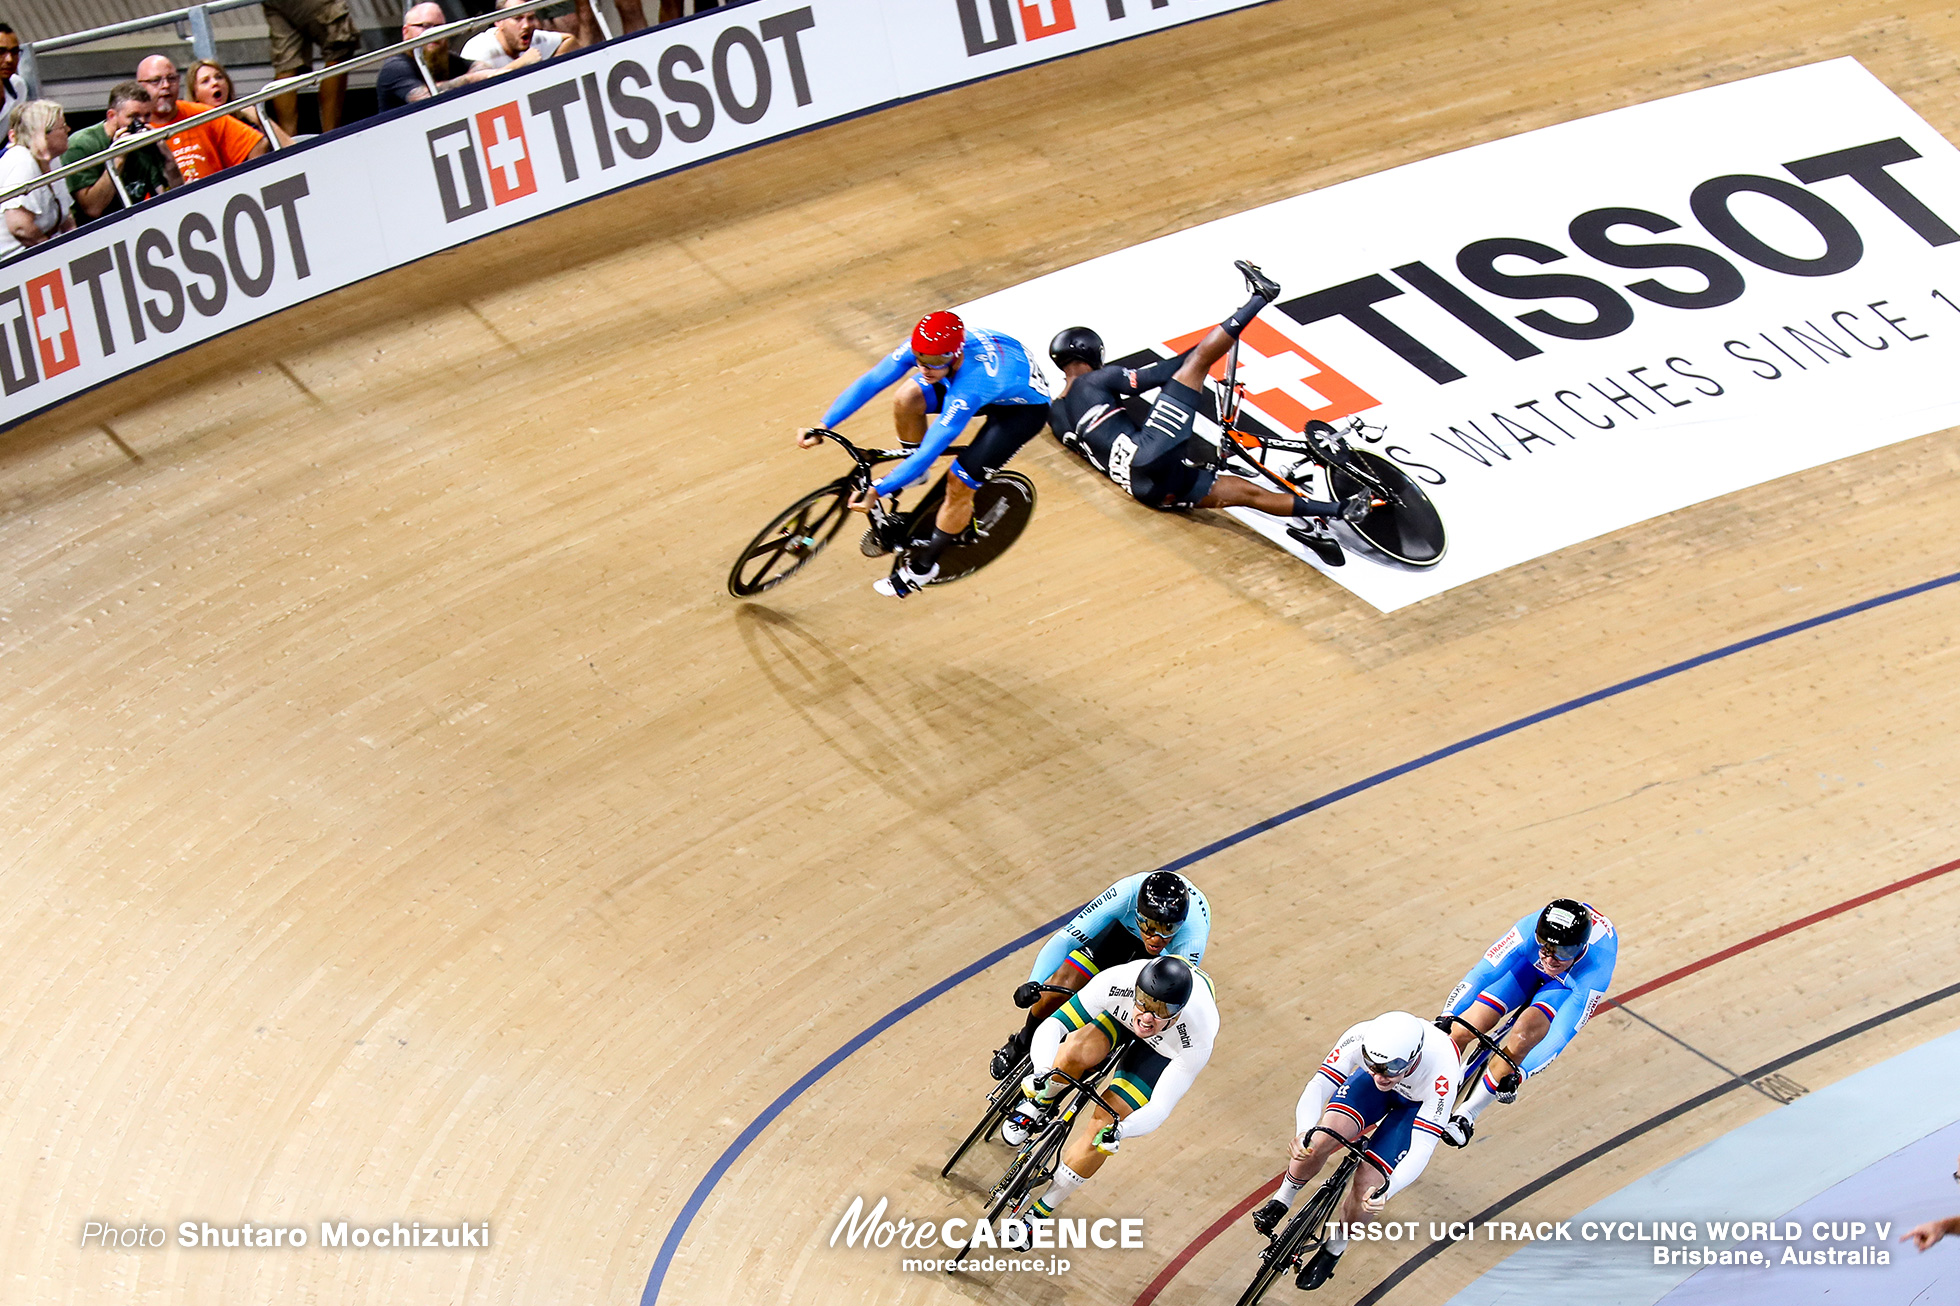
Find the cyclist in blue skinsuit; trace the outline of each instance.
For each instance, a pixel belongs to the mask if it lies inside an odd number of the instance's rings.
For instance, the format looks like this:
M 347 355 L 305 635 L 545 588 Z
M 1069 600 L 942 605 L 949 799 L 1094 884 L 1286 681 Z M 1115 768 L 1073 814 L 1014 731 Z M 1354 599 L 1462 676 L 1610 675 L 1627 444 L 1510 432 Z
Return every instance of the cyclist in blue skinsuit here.
M 850 505 L 867 512 L 877 497 L 890 495 L 924 475 L 975 415 L 985 415 L 988 422 L 951 467 L 930 542 L 901 555 L 890 576 L 873 586 L 880 594 L 902 598 L 936 579 L 939 554 L 971 523 L 975 492 L 1045 425 L 1050 397 L 1045 377 L 1032 365 L 1022 343 L 997 331 L 966 327 L 956 314 L 939 310 L 920 320 L 910 338 L 840 394 L 823 417 L 823 427 L 836 427 L 917 365 L 916 383 L 902 387 L 894 403 L 894 420 L 901 443 L 914 451 Z M 799 433 L 799 443 L 807 449 L 821 442 L 807 430 Z
M 1028 1048 L 1035 1028 L 1066 1001 L 1068 994 L 1036 993 L 1035 986 L 1045 982 L 1077 993 L 1097 973 L 1133 961 L 1167 954 L 1179 956 L 1194 966 L 1201 961 L 1208 942 L 1211 921 L 1208 900 L 1192 883 L 1173 871 L 1156 871 L 1123 878 L 1092 900 L 1046 942 L 1031 969 L 1028 982 L 1016 994 L 1017 1005 L 1033 1004 L 1024 1026 L 993 1054 L 991 1071 L 997 1081 L 1012 1071 Z
M 1617 957 L 1618 935 L 1611 921 L 1589 905 L 1570 899 L 1556 899 L 1535 915 L 1526 915 L 1490 947 L 1449 996 L 1436 1024 L 1450 1031 L 1462 1056 L 1474 1040 L 1447 1018 L 1459 1015 L 1486 1033 L 1509 1011 L 1524 1007 L 1501 1045 L 1511 1066 L 1498 1076 L 1495 1057 L 1449 1125 L 1449 1141 L 1460 1147 L 1470 1142 L 1476 1120 L 1492 1101 L 1513 1102 L 1521 1081 L 1545 1069 L 1593 1015 L 1611 983 Z

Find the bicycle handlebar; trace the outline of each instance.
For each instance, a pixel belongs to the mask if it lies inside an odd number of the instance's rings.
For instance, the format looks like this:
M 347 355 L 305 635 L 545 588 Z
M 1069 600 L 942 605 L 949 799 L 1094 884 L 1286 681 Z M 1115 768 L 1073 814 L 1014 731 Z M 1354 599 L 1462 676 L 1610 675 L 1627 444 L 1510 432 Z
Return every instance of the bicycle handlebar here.
M 1029 982 L 1017 987 L 1013 995 L 1013 1001 L 1018 1008 L 1027 1009 L 1034 1005 L 1041 993 L 1073 994 L 1074 990 L 1053 984 Z
M 1451 1015 L 1441 1022 L 1446 1034 L 1450 1025 L 1461 1025 L 1490 1056 L 1501 1059 L 1511 1068 L 1509 1073 L 1522 1075 L 1518 1065 L 1501 1047 L 1496 1040 L 1485 1032 L 1477 1028 L 1461 1015 Z
M 1359 1137 L 1352 1140 L 1345 1138 L 1335 1131 L 1324 1126 L 1314 1125 L 1302 1137 L 1302 1145 L 1310 1145 L 1313 1134 L 1322 1133 L 1334 1140 L 1338 1145 L 1352 1154 L 1358 1163 L 1368 1163 L 1365 1146 Z M 1387 1191 L 1387 1184 L 1385 1183 L 1370 1196 L 1378 1199 Z

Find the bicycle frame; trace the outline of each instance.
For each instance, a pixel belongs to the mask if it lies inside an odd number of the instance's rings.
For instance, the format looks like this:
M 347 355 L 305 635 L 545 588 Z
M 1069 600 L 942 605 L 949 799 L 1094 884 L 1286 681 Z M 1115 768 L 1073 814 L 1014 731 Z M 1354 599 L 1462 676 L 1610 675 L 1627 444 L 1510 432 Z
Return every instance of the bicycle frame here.
M 1449 1017 L 1451 1025 L 1460 1025 L 1470 1033 L 1479 1046 L 1478 1051 L 1463 1063 L 1463 1072 L 1460 1089 L 1459 1102 L 1493 1056 L 1497 1058 L 1522 1077 L 1522 1073 L 1501 1047 L 1501 1041 L 1515 1023 L 1519 1012 L 1511 1011 L 1488 1033 L 1478 1029 L 1460 1014 Z
M 1221 430 L 1220 450 L 1228 466 L 1234 458 L 1288 493 L 1305 498 L 1315 497 L 1306 488 L 1266 466 L 1262 457 L 1269 451 L 1298 454 L 1324 466 L 1325 461 L 1314 447 L 1306 442 L 1266 440 L 1240 428 L 1239 421 L 1244 404 L 1246 386 L 1236 380 L 1240 343 L 1235 339 L 1226 361 L 1226 374 L 1220 383 L 1224 396 L 1218 419 Z M 1400 497 L 1357 463 L 1351 462 L 1341 470 L 1391 502 L 1400 504 Z M 1348 432 L 1355 435 L 1371 428 L 1358 417 L 1350 417 Z

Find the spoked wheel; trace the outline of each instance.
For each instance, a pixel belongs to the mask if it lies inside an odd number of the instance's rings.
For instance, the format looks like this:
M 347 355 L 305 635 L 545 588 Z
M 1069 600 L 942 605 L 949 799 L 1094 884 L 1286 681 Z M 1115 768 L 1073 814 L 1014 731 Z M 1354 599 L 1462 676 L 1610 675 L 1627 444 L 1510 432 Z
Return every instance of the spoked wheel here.
M 1442 520 L 1420 484 L 1394 463 L 1367 450 L 1350 449 L 1349 456 L 1367 476 L 1366 482 L 1341 465 L 1330 465 L 1329 470 L 1334 496 L 1342 501 L 1366 488 L 1387 501 L 1352 527 L 1370 545 L 1393 560 L 1415 567 L 1430 567 L 1441 561 L 1447 549 L 1447 542 Z
M 838 533 L 848 517 L 849 484 L 840 480 L 808 494 L 780 513 L 759 532 L 739 556 L 728 577 L 728 590 L 734 597 L 748 597 L 767 590 L 787 580 L 824 549 Z
M 1018 539 L 1031 517 L 1036 501 L 1035 487 L 1026 477 L 1014 472 L 1000 472 L 976 491 L 973 520 L 968 530 L 940 554 L 936 584 L 945 584 L 969 576 L 997 559 Z M 943 478 L 906 517 L 912 539 L 930 537 L 933 519 L 943 498 Z
M 1018 1086 L 1031 1069 L 1031 1060 L 1025 1054 L 1012 1072 L 998 1084 L 989 1098 L 988 1106 L 980 1121 L 957 1147 L 941 1171 L 942 1177 L 948 1176 L 951 1171 L 972 1147 L 994 1132 L 1005 1120 L 1019 1096 Z

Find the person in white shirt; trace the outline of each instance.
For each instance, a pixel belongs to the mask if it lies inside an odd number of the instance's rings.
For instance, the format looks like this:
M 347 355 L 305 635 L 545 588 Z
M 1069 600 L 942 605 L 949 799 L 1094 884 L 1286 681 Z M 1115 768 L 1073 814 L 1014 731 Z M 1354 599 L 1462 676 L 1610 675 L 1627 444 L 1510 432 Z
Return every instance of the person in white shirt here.
M 463 46 L 461 57 L 470 64 L 473 71 L 487 71 L 499 69 L 513 62 L 528 50 L 535 50 L 541 59 L 547 59 L 580 47 L 577 38 L 569 34 L 542 28 L 534 13 L 527 12 L 499 20 L 489 29 L 469 39 Z M 524 0 L 498 0 L 498 10 L 509 8 Z
M 1026 1101 L 1011 1114 L 1002 1129 L 1003 1140 L 1016 1147 L 1047 1122 L 1051 1107 L 1069 1086 L 1049 1071 L 1058 1068 L 1083 1079 L 1114 1049 L 1119 1050 L 1112 1077 L 1092 1115 L 1090 1132 L 1073 1135 L 1045 1193 L 1020 1214 L 1046 1219 L 1127 1140 L 1145 1136 L 1162 1124 L 1211 1058 L 1219 1022 L 1211 978 L 1181 957 L 1168 954 L 1103 970 L 1036 1029 L 1029 1051 L 1033 1071 L 1021 1084 Z
M 15 110 L 8 133 L 9 146 L 0 157 L 0 192 L 37 179 L 57 165 L 68 144 L 69 134 L 61 105 L 51 100 L 28 101 Z M 69 187 L 63 179 L 0 201 L 0 256 L 1 260 L 74 227 Z
M 1296 1133 L 1286 1173 L 1277 1194 L 1254 1212 L 1253 1225 L 1269 1237 L 1289 1211 L 1293 1201 L 1339 1145 L 1320 1133 L 1307 1143 L 1307 1131 L 1318 1126 L 1351 1141 L 1373 1127 L 1366 1149 L 1367 1160 L 1358 1169 L 1339 1216 L 1343 1224 L 1374 1222 L 1390 1199 L 1413 1183 L 1426 1166 L 1446 1128 L 1462 1074 L 1461 1060 L 1451 1039 L 1428 1022 L 1407 1012 L 1390 1012 L 1348 1028 L 1308 1083 L 1296 1108 Z M 1349 1241 L 1343 1236 L 1329 1238 L 1298 1274 L 1297 1287 L 1313 1290 L 1327 1281 Z

